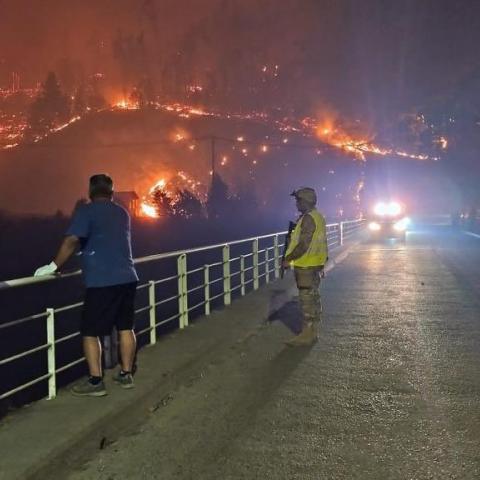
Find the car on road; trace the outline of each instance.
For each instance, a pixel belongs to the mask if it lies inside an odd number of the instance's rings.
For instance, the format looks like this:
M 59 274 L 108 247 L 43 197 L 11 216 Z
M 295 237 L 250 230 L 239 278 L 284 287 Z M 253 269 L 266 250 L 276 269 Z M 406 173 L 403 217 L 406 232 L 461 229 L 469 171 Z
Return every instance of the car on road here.
M 411 220 L 406 215 L 405 210 L 405 206 L 396 201 L 380 201 L 374 205 L 372 213 L 369 218 L 368 228 L 373 239 L 383 240 L 393 238 L 405 241 L 406 237 L 406 233 Z

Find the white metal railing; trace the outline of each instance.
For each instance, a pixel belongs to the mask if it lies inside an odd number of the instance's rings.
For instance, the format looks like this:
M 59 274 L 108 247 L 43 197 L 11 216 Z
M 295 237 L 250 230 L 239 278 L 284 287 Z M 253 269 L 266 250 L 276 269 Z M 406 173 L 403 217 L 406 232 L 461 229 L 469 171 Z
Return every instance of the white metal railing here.
M 137 292 L 147 288 L 148 304 L 135 310 L 136 315 L 148 312 L 148 326 L 136 331 L 137 336 L 149 333 L 148 345 L 154 345 L 157 340 L 157 328 L 178 320 L 178 328 L 183 329 L 189 325 L 190 313 L 203 307 L 203 314 L 210 315 L 213 301 L 223 298 L 223 305 L 228 306 L 232 300 L 232 294 L 238 291 L 240 296 L 246 295 L 248 289 L 257 290 L 262 280 L 265 284 L 280 277 L 280 268 L 281 252 L 286 231 L 225 243 L 202 247 L 153 255 L 135 259 L 136 265 L 176 258 L 176 273 L 167 277 L 147 281 L 138 285 Z M 57 391 L 57 375 L 83 362 L 83 356 L 64 365 L 58 366 L 55 349 L 61 343 L 77 339 L 80 335 L 79 330 L 57 339 L 55 333 L 56 316 L 64 312 L 78 309 L 84 304 L 82 302 L 55 308 L 49 307 L 42 312 L 12 321 L 0 324 L 0 331 L 32 321 L 45 319 L 46 335 L 46 343 L 0 360 L 0 366 L 7 365 L 38 352 L 47 351 L 47 373 L 5 392 L 0 392 L 0 401 L 43 381 L 48 381 L 48 399 L 55 398 Z M 327 240 L 330 249 L 341 246 L 364 225 L 364 220 L 354 220 L 327 225 Z M 0 289 L 8 289 L 75 276 L 82 272 L 78 271 L 64 276 L 30 277 L 0 282 Z M 217 252 L 222 251 L 217 261 L 188 270 L 188 259 L 199 252 Z M 166 311 L 170 313 L 166 318 L 158 319 L 157 315 L 166 304 L 171 306 Z M 189 287 L 189 281 L 194 275 L 198 276 L 197 284 Z M 158 286 L 164 286 L 166 297 L 159 295 Z M 242 251 L 232 258 L 231 253 L 235 247 Z M 216 268 L 220 272 L 218 276 L 212 275 Z M 193 305 L 189 305 L 189 300 L 199 300 Z M 171 305 L 175 300 L 176 306 Z

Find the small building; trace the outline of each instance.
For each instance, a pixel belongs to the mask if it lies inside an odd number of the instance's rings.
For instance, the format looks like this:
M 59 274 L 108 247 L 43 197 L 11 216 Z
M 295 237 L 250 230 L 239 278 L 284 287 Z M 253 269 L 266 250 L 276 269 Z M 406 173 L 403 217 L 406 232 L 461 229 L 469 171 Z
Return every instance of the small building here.
M 126 208 L 132 217 L 138 217 L 140 213 L 140 203 L 138 195 L 135 191 L 119 191 L 114 193 L 114 201 Z

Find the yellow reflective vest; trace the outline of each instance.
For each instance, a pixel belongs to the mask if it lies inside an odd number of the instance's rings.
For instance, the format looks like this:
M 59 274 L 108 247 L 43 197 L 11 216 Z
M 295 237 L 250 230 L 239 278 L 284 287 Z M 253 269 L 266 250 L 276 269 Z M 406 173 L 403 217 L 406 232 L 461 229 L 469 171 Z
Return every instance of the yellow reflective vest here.
M 298 244 L 300 237 L 302 222 L 305 215 L 309 215 L 313 218 L 316 227 L 309 247 L 306 253 L 301 257 L 291 262 L 293 266 L 302 268 L 323 266 L 326 262 L 328 254 L 326 228 L 325 218 L 315 209 L 302 216 L 296 226 L 292 233 L 290 243 L 286 253 L 286 257 L 293 251 Z

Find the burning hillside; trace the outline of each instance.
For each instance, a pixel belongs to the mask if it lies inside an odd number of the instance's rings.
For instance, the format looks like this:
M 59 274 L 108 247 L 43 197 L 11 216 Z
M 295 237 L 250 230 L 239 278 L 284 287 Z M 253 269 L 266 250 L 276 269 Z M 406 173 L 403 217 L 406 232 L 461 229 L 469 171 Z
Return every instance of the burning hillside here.
M 31 143 L 10 148 L 1 167 L 3 188 L 0 198 L 5 209 L 21 212 L 33 211 L 39 213 L 51 212 L 60 208 L 67 211 L 79 196 L 83 196 L 87 177 L 97 171 L 106 171 L 114 176 L 118 190 L 136 190 L 143 202 L 141 212 L 149 217 L 155 215 L 150 198 L 155 185 L 162 180 L 169 184 L 183 182 L 182 190 L 188 191 L 204 202 L 213 171 L 217 170 L 234 191 L 248 191 L 258 198 L 260 206 L 274 205 L 279 185 L 288 190 L 292 186 L 292 172 L 295 171 L 295 185 L 316 182 L 317 187 L 343 210 L 346 203 L 358 203 L 364 177 L 359 170 L 349 192 L 341 181 L 342 170 L 355 168 L 355 160 L 360 166 L 368 157 L 396 157 L 427 161 L 430 157 L 376 145 L 371 134 L 362 131 L 357 127 L 346 126 L 332 115 L 317 119 L 311 118 L 297 119 L 278 115 L 274 116 L 259 112 L 239 113 L 222 113 L 180 103 L 152 103 L 146 109 L 132 99 L 118 98 L 112 106 L 98 112 L 74 117 L 64 123 L 52 127 L 49 134 L 35 137 Z M 27 196 L 12 204 L 7 200 L 8 192 L 15 188 L 17 173 L 32 183 Z M 50 192 L 49 181 L 56 179 L 57 198 Z M 58 185 L 68 178 L 69 189 Z M 43 205 L 40 212 L 33 205 Z M 42 203 L 34 200 L 43 196 Z M 298 169 L 299 164 L 309 168 Z M 275 174 L 276 183 L 270 181 Z

